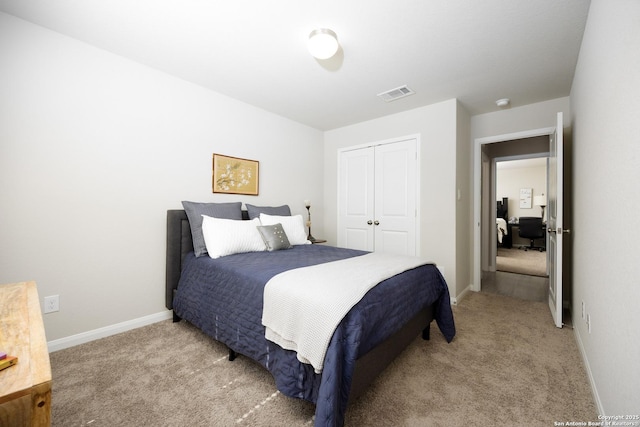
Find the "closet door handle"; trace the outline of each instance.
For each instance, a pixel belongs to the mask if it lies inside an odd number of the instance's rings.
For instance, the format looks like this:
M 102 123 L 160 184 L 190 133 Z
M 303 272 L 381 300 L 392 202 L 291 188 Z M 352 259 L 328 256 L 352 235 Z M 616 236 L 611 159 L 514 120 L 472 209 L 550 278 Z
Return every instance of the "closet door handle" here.
M 368 225 L 372 225 L 373 224 L 372 220 L 368 220 L 367 223 Z
M 380 224 L 378 220 L 374 221 L 374 223 L 376 226 Z

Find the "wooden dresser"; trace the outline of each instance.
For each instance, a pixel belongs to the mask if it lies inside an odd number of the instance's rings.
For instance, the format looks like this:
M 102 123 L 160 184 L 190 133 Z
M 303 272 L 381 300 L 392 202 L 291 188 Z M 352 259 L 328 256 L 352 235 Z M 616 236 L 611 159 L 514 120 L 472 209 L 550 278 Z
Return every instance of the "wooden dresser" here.
M 19 357 L 17 364 L 0 371 L 0 426 L 49 426 L 51 422 L 51 386 L 52 382 L 50 362 L 37 289 L 35 282 L 23 282 L 14 284 L 0 285 L 0 349 L 10 355 Z

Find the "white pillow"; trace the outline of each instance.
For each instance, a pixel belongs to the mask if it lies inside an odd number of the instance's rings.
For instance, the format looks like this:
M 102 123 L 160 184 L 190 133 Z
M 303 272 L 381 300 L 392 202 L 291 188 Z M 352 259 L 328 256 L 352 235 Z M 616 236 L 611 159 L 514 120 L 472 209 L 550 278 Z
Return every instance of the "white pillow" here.
M 266 247 L 257 227 L 261 225 L 259 219 L 249 220 L 235 220 L 216 218 L 202 215 L 203 220 L 202 225 L 202 230 L 205 243 L 209 256 L 214 259 L 224 256 L 239 253 L 265 251 Z
M 291 245 L 312 244 L 307 239 L 307 234 L 306 234 L 302 216 L 301 215 L 289 216 L 277 216 L 260 213 L 260 222 L 264 225 L 273 225 L 279 223 L 281 224 L 288 238 Z

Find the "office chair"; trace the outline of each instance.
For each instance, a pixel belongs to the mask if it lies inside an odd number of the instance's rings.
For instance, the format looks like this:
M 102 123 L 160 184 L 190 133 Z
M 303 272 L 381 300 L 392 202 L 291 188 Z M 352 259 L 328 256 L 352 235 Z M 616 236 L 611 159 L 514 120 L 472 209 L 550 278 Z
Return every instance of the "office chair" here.
M 525 250 L 532 249 L 537 249 L 542 252 L 544 249 L 544 247 L 534 246 L 535 239 L 545 238 L 545 230 L 542 223 L 542 218 L 538 217 L 519 217 L 519 236 L 530 240 L 530 246 L 524 248 Z

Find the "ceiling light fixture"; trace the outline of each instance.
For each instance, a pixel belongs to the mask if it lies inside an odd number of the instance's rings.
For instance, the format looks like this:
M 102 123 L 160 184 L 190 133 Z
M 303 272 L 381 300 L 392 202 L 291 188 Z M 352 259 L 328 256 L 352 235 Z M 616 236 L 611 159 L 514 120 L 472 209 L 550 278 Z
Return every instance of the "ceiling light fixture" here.
M 504 98 L 496 101 L 496 105 L 499 107 L 503 108 L 508 106 L 510 102 L 510 99 L 506 98 Z
M 308 41 L 308 49 L 311 54 L 318 59 L 328 59 L 335 55 L 339 47 L 336 33 L 329 29 L 321 28 L 315 30 L 310 33 Z

